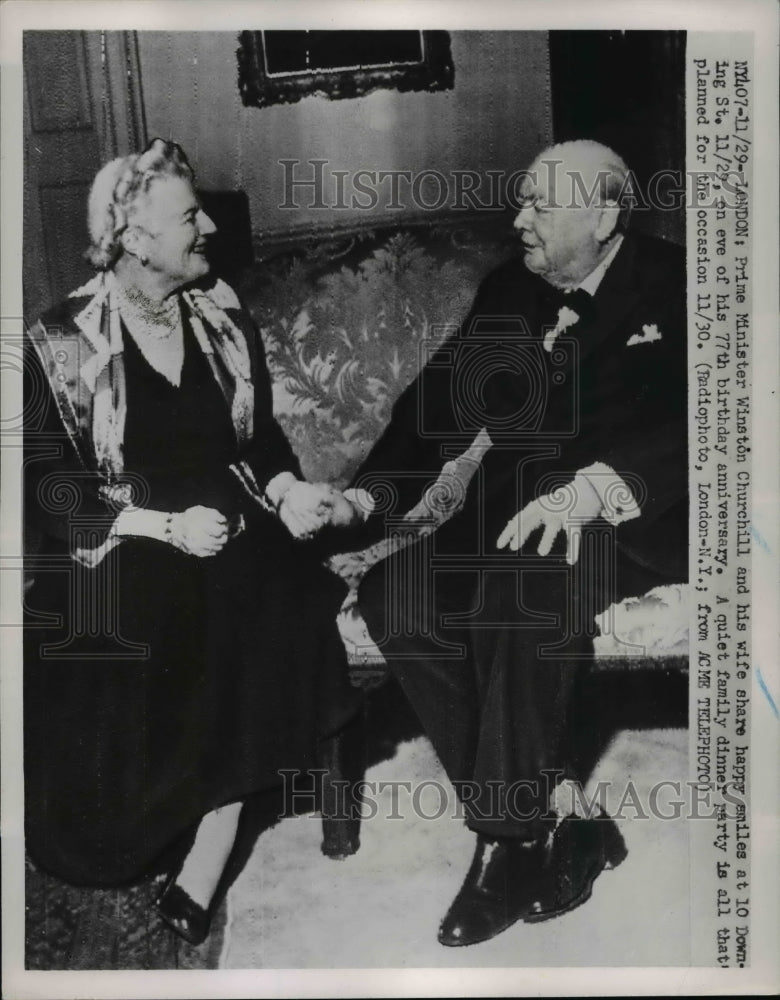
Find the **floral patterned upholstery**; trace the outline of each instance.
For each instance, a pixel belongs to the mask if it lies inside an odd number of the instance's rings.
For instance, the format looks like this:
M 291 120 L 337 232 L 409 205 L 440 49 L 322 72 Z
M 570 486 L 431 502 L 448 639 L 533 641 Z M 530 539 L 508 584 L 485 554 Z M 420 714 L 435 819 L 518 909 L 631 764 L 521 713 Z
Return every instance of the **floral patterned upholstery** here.
M 440 343 L 464 317 L 482 276 L 511 252 L 511 225 L 498 223 L 401 228 L 359 232 L 352 236 L 328 239 L 314 237 L 253 267 L 242 275 L 240 290 L 261 329 L 274 386 L 275 411 L 298 455 L 307 478 L 345 486 L 388 421 L 393 402 L 418 373 L 423 346 Z
M 388 421 L 396 398 L 417 375 L 424 357 L 464 320 L 482 277 L 515 250 L 510 218 L 505 216 L 447 224 L 420 224 L 358 231 L 350 235 L 310 236 L 266 253 L 239 277 L 238 289 L 260 328 L 274 385 L 274 412 L 297 453 L 306 478 L 346 486 Z M 625 643 L 679 666 L 684 664 L 687 648 L 686 587 L 670 588 L 604 613 L 624 626 L 601 645 L 600 654 L 620 664 L 628 659 Z M 332 557 L 329 563 L 351 586 L 338 621 L 353 666 L 363 683 L 384 675 L 383 660 L 367 633 L 358 609 L 356 589 L 368 567 L 388 553 L 388 541 L 366 551 Z M 404 544 L 452 514 L 468 480 L 490 442 L 484 431 L 460 459 L 447 463 L 437 484 L 409 514 L 410 533 Z

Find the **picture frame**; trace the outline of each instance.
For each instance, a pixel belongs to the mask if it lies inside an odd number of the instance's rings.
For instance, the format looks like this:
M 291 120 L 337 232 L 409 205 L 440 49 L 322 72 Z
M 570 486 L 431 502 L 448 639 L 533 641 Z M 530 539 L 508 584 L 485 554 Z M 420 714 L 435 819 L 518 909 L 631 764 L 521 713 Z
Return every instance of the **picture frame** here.
M 324 96 L 333 101 L 361 97 L 381 88 L 402 92 L 425 91 L 431 92 L 452 89 L 454 82 L 454 66 L 451 54 L 449 32 L 441 30 L 414 32 L 421 35 L 421 60 L 376 65 L 280 73 L 269 72 L 266 31 L 240 31 L 237 54 L 239 91 L 244 106 L 262 108 L 274 105 L 296 103 L 305 97 L 316 95 Z M 300 32 L 311 35 L 346 35 L 350 32 Z

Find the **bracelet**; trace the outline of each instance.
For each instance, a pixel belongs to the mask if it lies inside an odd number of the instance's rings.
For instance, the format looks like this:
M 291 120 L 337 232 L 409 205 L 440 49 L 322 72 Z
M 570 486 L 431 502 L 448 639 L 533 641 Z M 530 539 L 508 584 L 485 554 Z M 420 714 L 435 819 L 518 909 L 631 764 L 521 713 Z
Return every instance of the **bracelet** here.
M 175 547 L 187 555 L 192 555 L 192 550 L 189 545 L 186 537 L 186 533 L 182 531 L 181 524 L 182 514 L 169 513 L 166 517 L 164 536 L 164 540 L 171 543 Z

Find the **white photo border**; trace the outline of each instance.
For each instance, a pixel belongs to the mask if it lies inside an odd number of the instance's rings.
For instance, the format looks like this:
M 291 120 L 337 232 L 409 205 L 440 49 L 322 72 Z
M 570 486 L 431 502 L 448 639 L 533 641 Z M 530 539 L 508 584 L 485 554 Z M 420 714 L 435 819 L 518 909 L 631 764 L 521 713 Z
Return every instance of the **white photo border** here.
M 752 31 L 755 39 L 755 133 L 761 144 L 755 159 L 754 222 L 754 453 L 753 522 L 768 544 L 768 552 L 755 548 L 753 561 L 754 600 L 753 651 L 776 705 L 780 700 L 777 615 L 780 536 L 778 457 L 778 253 L 777 6 L 769 0 L 665 2 L 604 2 L 587 8 L 576 0 L 519 0 L 475 4 L 469 0 L 386 0 L 316 3 L 301 0 L 217 3 L 210 0 L 128 0 L 121 4 L 99 0 L 9 0 L 0 6 L 2 158 L 0 169 L 2 335 L 19 336 L 22 314 L 22 31 L 36 28 L 178 30 L 197 24 L 200 31 L 279 27 L 364 28 L 439 27 L 450 29 L 678 29 L 692 31 Z M 780 725 L 765 696 L 754 686 L 752 730 L 753 772 L 752 784 L 754 898 L 751 969 L 492 969 L 250 970 L 235 972 L 32 972 L 24 970 L 24 861 L 22 831 L 21 629 L 9 626 L 1 631 L 2 760 L 3 968 L 4 995 L 15 1000 L 30 997 L 155 997 L 551 995 L 581 996 L 775 993 L 778 988 L 778 862 L 780 782 Z M 4 552 L 21 552 L 20 484 L 21 453 L 7 448 L 2 453 L 2 497 L 0 536 Z M 1 621 L 21 620 L 20 573 L 0 572 Z M 21 377 L 3 366 L 1 402 L 4 417 L 21 411 Z

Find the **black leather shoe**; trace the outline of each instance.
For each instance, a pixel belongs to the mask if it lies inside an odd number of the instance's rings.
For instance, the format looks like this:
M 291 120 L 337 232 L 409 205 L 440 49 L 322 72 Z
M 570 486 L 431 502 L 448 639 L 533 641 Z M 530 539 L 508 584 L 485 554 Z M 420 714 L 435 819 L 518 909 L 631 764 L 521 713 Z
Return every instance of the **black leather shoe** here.
M 555 830 L 549 850 L 538 898 L 532 905 L 530 913 L 523 917 L 526 923 L 535 923 L 551 919 L 571 911 L 584 903 L 590 898 L 595 880 L 603 870 L 616 868 L 628 856 L 625 843 L 615 822 L 600 810 L 598 817 L 583 819 L 572 816 L 564 818 Z
M 548 850 L 546 838 L 528 844 L 511 837 L 491 839 L 478 834 L 476 852 L 463 884 L 440 926 L 437 940 L 445 946 L 464 946 L 488 940 L 530 913 L 533 906 L 538 903 L 541 894 L 540 877 L 544 870 Z
M 174 874 L 168 881 L 154 904 L 163 920 L 181 937 L 192 945 L 199 945 L 205 940 L 210 931 L 211 919 L 209 911 L 196 903 L 182 887 L 176 883 Z

